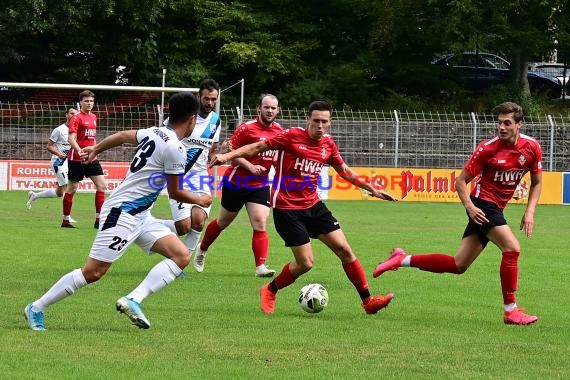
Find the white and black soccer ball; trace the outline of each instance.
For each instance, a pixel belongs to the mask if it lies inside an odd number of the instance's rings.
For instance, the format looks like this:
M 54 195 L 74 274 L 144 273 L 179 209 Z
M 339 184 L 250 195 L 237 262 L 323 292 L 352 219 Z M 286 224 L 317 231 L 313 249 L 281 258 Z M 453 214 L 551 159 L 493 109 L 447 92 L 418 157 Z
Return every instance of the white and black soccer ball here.
M 299 304 L 303 310 L 309 313 L 319 313 L 327 307 L 329 298 L 328 293 L 325 287 L 320 284 L 308 284 L 303 287 L 300 291 L 299 298 Z

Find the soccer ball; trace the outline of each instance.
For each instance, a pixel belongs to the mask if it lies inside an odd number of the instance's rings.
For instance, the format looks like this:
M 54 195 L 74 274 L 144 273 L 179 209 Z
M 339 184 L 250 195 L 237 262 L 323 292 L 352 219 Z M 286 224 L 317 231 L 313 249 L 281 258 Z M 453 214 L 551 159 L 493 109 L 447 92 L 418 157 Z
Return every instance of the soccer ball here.
M 299 304 L 303 310 L 309 313 L 318 313 L 328 306 L 328 293 L 326 289 L 322 285 L 318 284 L 308 284 L 303 287 L 300 291 L 299 298 Z

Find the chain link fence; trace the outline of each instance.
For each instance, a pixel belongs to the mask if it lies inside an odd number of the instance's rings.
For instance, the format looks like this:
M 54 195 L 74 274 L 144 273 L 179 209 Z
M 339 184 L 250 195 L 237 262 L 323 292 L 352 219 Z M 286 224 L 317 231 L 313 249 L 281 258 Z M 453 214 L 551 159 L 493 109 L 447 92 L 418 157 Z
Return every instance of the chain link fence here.
M 494 115 L 467 113 L 424 113 L 420 112 L 336 110 L 333 115 L 333 123 L 329 131 L 333 135 L 346 162 L 351 166 L 419 168 L 461 168 L 479 141 L 495 136 L 496 120 Z M 46 144 L 52 129 L 64 122 L 66 109 L 74 104 L 44 102 L 40 103 L 0 103 L 0 159 L 27 159 L 48 160 L 51 155 L 46 149 Z M 570 116 L 526 115 L 522 132 L 540 140 L 543 151 L 543 168 L 549 171 L 570 171 Z M 98 117 L 98 140 L 120 130 L 141 128 L 158 124 L 159 114 L 157 106 L 146 105 L 99 104 L 93 108 Z M 256 108 L 245 108 L 242 113 L 232 108 L 221 108 L 220 112 L 223 124 L 222 138 L 229 137 L 241 120 L 247 120 L 256 117 Z M 278 120 L 284 128 L 306 125 L 307 109 L 282 109 Z M 107 161 L 131 161 L 134 147 L 122 147 L 103 153 L 99 159 Z

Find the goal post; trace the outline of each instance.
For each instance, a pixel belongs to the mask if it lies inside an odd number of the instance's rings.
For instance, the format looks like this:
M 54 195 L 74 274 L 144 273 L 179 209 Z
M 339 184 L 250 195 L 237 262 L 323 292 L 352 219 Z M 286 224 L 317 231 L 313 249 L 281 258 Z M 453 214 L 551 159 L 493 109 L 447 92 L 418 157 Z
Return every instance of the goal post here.
M 151 86 L 131 86 L 109 85 L 94 85 L 72 84 L 37 83 L 15 82 L 0 82 L 0 88 L 24 88 L 47 89 L 75 89 L 80 91 L 87 89 L 95 91 L 97 90 L 127 92 L 158 92 L 162 93 L 160 106 L 158 109 L 161 123 L 163 119 L 164 99 L 164 92 L 190 92 L 197 93 L 200 88 L 189 87 L 191 88 L 181 87 L 167 87 L 163 86 L 159 87 Z M 217 106 L 219 111 L 219 100 Z

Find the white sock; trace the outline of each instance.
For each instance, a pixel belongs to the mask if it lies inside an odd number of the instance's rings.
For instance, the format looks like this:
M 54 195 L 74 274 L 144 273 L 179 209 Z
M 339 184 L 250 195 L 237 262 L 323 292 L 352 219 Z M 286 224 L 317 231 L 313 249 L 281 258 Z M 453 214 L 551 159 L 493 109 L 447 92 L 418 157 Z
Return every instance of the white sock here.
M 32 303 L 32 311 L 44 311 L 49 306 L 75 293 L 79 289 L 87 285 L 87 283 L 82 273 L 81 269 L 76 269 L 60 278 L 41 298 Z
M 504 305 L 504 310 L 508 312 L 511 312 L 517 308 L 517 304 L 515 303 L 510 303 L 512 304 Z
M 170 259 L 165 259 L 154 266 L 149 272 L 144 280 L 129 294 L 125 297 L 130 298 L 139 303 L 140 303 L 148 296 L 159 291 L 174 281 L 183 271 L 179 268 L 175 262 Z
M 49 189 L 36 193 L 31 197 L 35 199 L 40 198 L 56 198 L 57 196 L 56 190 L 54 189 Z
M 195 251 L 201 235 L 201 231 L 197 231 L 193 229 L 191 229 L 186 235 L 184 239 L 184 243 L 187 248 L 191 251 Z
M 409 267 L 411 262 L 411 255 L 407 255 L 402 261 L 400 265 L 402 266 L 400 267 Z

